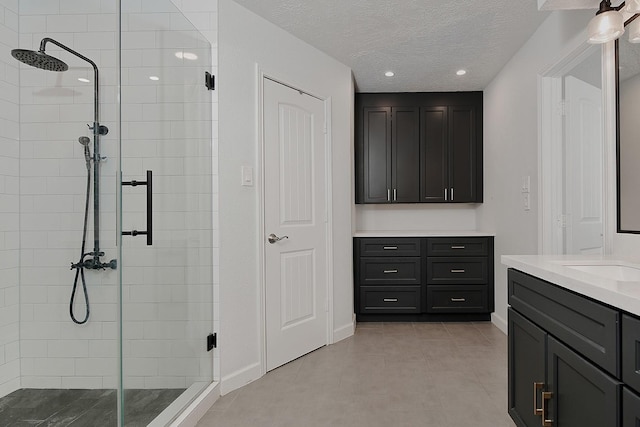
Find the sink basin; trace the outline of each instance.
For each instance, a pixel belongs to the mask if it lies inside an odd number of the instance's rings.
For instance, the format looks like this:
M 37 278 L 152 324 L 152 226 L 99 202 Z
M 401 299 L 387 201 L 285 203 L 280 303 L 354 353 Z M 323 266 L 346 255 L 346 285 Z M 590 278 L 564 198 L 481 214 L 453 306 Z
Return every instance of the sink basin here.
M 640 269 L 623 265 L 607 265 L 599 264 L 601 265 L 592 264 L 590 265 L 565 265 L 566 267 L 609 279 L 619 281 L 640 281 Z

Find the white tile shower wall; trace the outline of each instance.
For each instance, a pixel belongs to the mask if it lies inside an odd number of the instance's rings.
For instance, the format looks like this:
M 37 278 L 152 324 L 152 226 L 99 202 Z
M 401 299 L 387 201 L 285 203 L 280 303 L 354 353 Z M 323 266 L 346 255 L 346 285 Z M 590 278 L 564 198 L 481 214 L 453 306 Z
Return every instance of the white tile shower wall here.
M 11 59 L 10 51 L 18 42 L 17 2 L 4 1 L 0 3 L 0 397 L 20 388 L 19 329 L 19 210 L 19 83 L 18 64 Z
M 205 335 L 212 330 L 212 268 L 216 252 L 210 247 L 217 242 L 211 227 L 214 181 L 210 159 L 216 160 L 208 134 L 211 123 L 211 95 L 202 84 L 202 73 L 211 65 L 202 61 L 212 53 L 195 32 L 187 30 L 183 16 L 165 4 L 162 13 L 152 13 L 159 2 L 123 2 L 123 10 L 129 10 L 123 21 L 123 179 L 144 179 L 144 170 L 154 170 L 154 246 L 147 247 L 142 238 L 125 237 L 123 270 L 125 385 L 130 388 L 187 387 L 193 382 L 211 379 L 211 354 L 203 351 Z M 48 48 L 70 64 L 67 73 L 50 73 L 22 66 L 20 99 L 22 113 L 20 154 L 21 178 L 21 285 L 22 383 L 24 387 L 53 387 L 108 388 L 116 386 L 117 352 L 117 289 L 115 271 L 86 272 L 92 316 L 87 324 L 78 327 L 68 319 L 68 301 L 74 276 L 68 265 L 77 261 L 81 237 L 86 173 L 81 146 L 74 142 L 82 135 L 91 136 L 84 123 L 92 123 L 92 84 L 79 83 L 78 77 L 93 79 L 88 65 L 49 44 Z M 102 154 L 108 158 L 102 165 L 102 188 L 101 245 L 108 260 L 115 257 L 116 82 L 115 54 L 116 28 L 115 10 L 105 1 L 52 1 L 20 1 L 20 48 L 35 49 L 43 36 L 55 38 L 94 60 L 100 68 L 101 123 L 110 127 L 110 133 L 102 139 Z M 123 189 L 123 228 L 145 230 L 144 187 Z M 199 61 L 178 60 L 174 52 L 188 50 L 199 55 Z M 185 80 L 179 69 L 194 73 Z M 157 75 L 158 81 L 148 80 L 149 75 Z M 91 243 L 93 232 L 90 226 L 88 236 Z M 90 23 L 101 22 L 98 29 Z M 76 312 L 81 316 L 82 303 Z

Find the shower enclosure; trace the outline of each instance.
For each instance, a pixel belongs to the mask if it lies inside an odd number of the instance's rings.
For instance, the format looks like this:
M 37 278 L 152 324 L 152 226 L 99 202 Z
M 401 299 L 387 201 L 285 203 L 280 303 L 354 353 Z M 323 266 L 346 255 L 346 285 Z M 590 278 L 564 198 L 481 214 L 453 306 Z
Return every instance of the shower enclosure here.
M 213 331 L 213 244 L 212 93 L 205 85 L 205 72 L 211 68 L 211 45 L 169 0 L 53 1 L 4 2 L 0 6 L 0 48 L 0 108 L 0 202 L 0 278 L 0 406 L 0 425 L 17 424 L 26 413 L 32 425 L 165 426 L 213 381 L 213 352 L 208 349 L 207 338 Z M 46 53 L 69 65 L 66 71 L 47 71 L 18 63 L 8 54 L 12 49 L 38 50 L 43 39 L 47 40 Z M 78 283 L 72 309 L 80 322 L 71 321 L 69 303 L 77 273 L 85 277 L 87 301 Z M 91 192 L 87 230 L 83 226 L 87 188 Z M 99 117 L 94 104 L 94 85 L 100 90 Z M 89 234 L 87 249 L 78 260 L 84 233 Z M 93 186 L 87 187 L 87 167 L 93 166 Z M 108 133 L 95 128 L 98 123 L 108 128 Z

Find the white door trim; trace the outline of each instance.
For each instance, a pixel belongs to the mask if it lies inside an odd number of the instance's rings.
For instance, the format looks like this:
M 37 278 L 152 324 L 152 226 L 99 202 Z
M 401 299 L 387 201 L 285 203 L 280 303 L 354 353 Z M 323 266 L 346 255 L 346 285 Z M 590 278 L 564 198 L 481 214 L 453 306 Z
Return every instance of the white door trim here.
M 589 54 L 589 48 L 593 46 L 587 43 L 586 30 L 576 37 L 564 56 L 538 75 L 538 120 L 539 124 L 538 141 L 538 175 L 540 209 L 538 217 L 538 254 L 561 254 L 563 250 L 562 228 L 558 224 L 559 215 L 562 211 L 562 195 L 557 183 L 562 181 L 562 158 L 563 130 L 562 111 L 559 107 L 562 96 L 561 77 Z M 612 244 L 615 231 L 615 82 L 612 76 L 613 66 L 607 65 L 613 62 L 613 41 L 602 48 L 602 95 L 604 140 L 603 141 L 603 190 L 602 194 L 603 210 L 603 251 L 606 255 L 612 252 Z
M 333 228 L 332 205 L 332 156 L 331 119 L 331 97 L 323 97 L 289 83 L 284 78 L 278 77 L 278 73 L 268 72 L 256 63 L 256 77 L 257 97 L 256 101 L 257 135 L 257 160 L 258 170 L 256 174 L 259 178 L 256 182 L 258 209 L 258 234 L 259 238 L 258 251 L 259 268 L 258 269 L 259 296 L 260 363 L 262 376 L 267 372 L 266 357 L 266 311 L 265 307 L 266 301 L 266 270 L 264 238 L 266 234 L 265 225 L 264 193 L 265 189 L 264 182 L 265 178 L 264 151 L 264 113 L 263 109 L 264 93 L 264 78 L 268 79 L 312 96 L 324 102 L 326 126 L 325 162 L 326 174 L 326 226 L 325 230 L 327 246 L 326 251 L 327 258 L 326 267 L 327 287 L 326 291 L 327 299 L 327 324 L 326 345 L 333 343 L 333 245 L 332 232 Z

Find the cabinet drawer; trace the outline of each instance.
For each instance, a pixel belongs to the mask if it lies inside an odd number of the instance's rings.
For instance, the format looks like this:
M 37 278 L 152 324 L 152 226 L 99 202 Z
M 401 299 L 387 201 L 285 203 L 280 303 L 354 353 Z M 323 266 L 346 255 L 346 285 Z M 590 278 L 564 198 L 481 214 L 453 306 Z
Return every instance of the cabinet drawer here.
M 447 286 L 427 286 L 427 312 L 432 313 L 469 313 L 488 312 L 487 289 L 487 285 L 479 286 L 445 285 Z
M 620 377 L 620 369 L 618 345 L 620 333 L 619 322 L 619 312 L 610 308 L 548 282 L 513 269 L 508 269 L 508 301 L 511 306 L 541 327 L 567 344 L 571 347 L 615 376 Z
M 395 286 L 391 287 L 373 286 L 360 286 L 360 313 L 364 314 L 369 313 L 420 313 L 420 309 L 421 293 L 420 286 Z
M 483 257 L 427 257 L 427 284 L 486 284 L 488 279 L 487 258 Z
M 622 380 L 640 394 L 640 320 L 625 314 L 622 317 Z
M 360 258 L 360 283 L 364 285 L 388 284 L 411 285 L 417 285 L 421 283 L 421 273 L 420 262 L 421 258 L 417 257 L 391 257 L 387 258 Z
M 485 237 L 479 237 L 475 238 L 471 237 L 457 237 L 453 238 L 427 238 L 427 256 L 487 256 L 489 253 L 489 238 Z
M 421 239 L 417 238 L 359 238 L 360 248 L 360 256 L 391 256 L 395 257 L 400 256 L 421 256 Z

